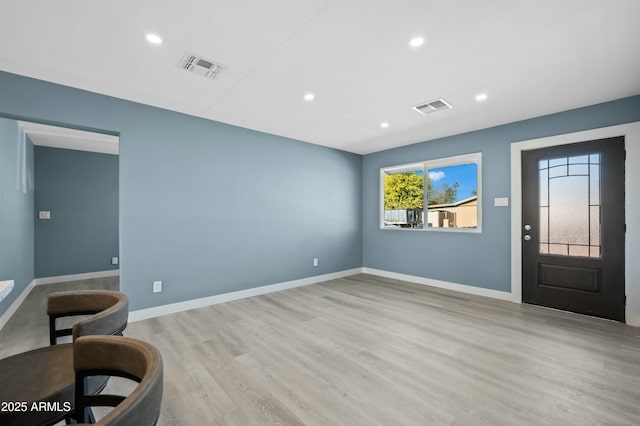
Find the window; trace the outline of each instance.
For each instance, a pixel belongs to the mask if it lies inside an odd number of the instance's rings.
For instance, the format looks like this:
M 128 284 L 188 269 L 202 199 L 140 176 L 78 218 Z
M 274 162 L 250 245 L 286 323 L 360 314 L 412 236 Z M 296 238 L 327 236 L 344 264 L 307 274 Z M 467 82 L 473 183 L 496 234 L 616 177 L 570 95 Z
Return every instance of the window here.
M 380 216 L 382 229 L 401 229 L 481 232 L 481 152 L 385 168 L 380 169 L 381 191 L 380 200 L 381 212 Z

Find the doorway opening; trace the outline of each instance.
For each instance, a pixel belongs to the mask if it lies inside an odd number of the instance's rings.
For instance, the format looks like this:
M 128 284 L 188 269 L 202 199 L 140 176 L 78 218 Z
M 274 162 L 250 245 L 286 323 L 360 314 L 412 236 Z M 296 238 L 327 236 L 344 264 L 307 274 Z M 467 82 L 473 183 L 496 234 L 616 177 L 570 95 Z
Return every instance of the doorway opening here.
M 24 149 L 32 149 L 32 178 L 34 215 L 34 279 L 39 283 L 66 281 L 66 277 L 71 279 L 96 278 L 118 274 L 119 265 L 119 137 L 110 135 L 18 120 L 18 125 L 24 133 Z

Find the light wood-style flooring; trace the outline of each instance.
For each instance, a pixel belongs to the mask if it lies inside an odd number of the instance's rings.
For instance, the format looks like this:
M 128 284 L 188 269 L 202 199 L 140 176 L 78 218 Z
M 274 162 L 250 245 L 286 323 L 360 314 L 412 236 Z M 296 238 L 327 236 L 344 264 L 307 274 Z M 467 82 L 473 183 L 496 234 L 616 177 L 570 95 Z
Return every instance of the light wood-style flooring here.
M 132 323 L 124 334 L 149 341 L 159 347 L 164 359 L 164 396 L 160 425 L 633 425 L 640 425 L 640 329 L 618 323 L 533 306 L 510 303 L 368 275 L 357 275 L 327 282 Z M 4 329 L 0 336 L 5 351 Z
M 0 331 L 0 359 L 19 353 L 49 345 L 49 320 L 46 313 L 47 307 L 46 300 L 49 293 L 60 291 L 68 291 L 89 289 L 119 290 L 119 276 L 110 277 L 73 281 L 69 282 L 35 286 L 30 292 L 20 306 Z M 60 326 L 65 326 L 64 320 L 59 320 Z

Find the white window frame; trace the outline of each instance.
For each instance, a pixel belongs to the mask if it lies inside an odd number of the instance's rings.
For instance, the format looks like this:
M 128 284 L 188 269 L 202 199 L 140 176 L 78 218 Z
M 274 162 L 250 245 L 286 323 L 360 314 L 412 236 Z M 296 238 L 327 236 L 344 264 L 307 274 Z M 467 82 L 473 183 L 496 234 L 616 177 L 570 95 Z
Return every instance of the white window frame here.
M 379 199 L 379 226 L 381 230 L 415 231 L 448 232 L 482 233 L 482 152 L 466 154 L 429 160 L 401 165 L 380 168 Z M 395 226 L 384 226 L 384 177 L 389 172 L 401 173 L 422 170 L 424 174 L 424 200 L 425 212 L 428 205 L 427 201 L 426 180 L 430 169 L 434 169 L 455 166 L 475 163 L 477 167 L 477 217 L 478 225 L 474 228 L 452 228 L 434 227 L 412 228 L 403 228 Z

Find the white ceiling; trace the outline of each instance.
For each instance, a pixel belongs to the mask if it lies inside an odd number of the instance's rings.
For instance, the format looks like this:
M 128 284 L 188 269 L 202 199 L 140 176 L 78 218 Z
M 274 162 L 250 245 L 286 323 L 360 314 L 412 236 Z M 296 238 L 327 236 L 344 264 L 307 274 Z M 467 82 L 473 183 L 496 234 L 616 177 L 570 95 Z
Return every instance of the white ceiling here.
M 629 96 L 640 93 L 640 1 L 636 0 L 439 0 L 270 0 L 94 1 L 2 0 L 0 19 L 0 69 L 11 72 L 262 131 L 363 154 Z M 186 72 L 177 67 L 187 50 L 226 65 L 213 81 Z M 423 116 L 412 110 L 411 106 L 442 97 L 455 108 Z M 165 40 L 161 46 L 152 45 L 145 40 L 146 32 L 155 32 Z M 425 44 L 417 49 L 408 47 L 409 40 L 418 34 L 426 38 Z M 489 95 L 484 103 L 475 102 L 475 95 L 484 91 Z M 310 91 L 316 94 L 314 102 L 304 102 L 303 94 Z M 390 123 L 388 129 L 379 128 L 382 121 Z

